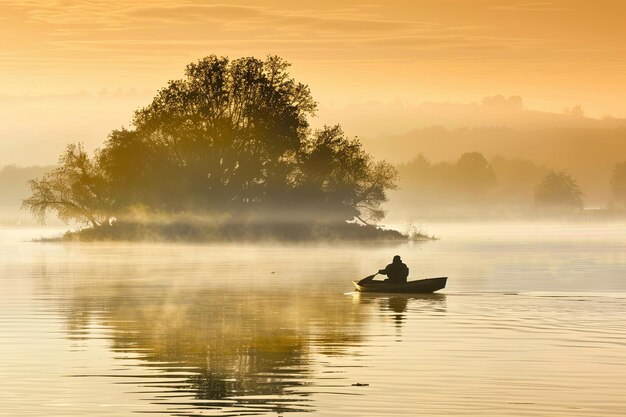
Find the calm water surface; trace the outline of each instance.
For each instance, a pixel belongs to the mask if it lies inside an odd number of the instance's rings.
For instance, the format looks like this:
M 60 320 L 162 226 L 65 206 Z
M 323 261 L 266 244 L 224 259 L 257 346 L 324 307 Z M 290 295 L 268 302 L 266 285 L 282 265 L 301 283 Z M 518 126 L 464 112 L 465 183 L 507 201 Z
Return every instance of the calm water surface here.
M 121 416 L 144 413 L 178 416 L 278 414 L 308 412 L 320 415 L 521 416 L 626 416 L 626 225 L 512 224 L 432 224 L 428 229 L 443 239 L 429 243 L 323 246 L 118 244 L 33 243 L 29 240 L 55 231 L 26 229 L 0 231 L 0 416 Z M 394 296 L 365 296 L 352 293 L 350 281 L 373 273 L 398 253 L 411 268 L 411 277 L 449 276 L 448 288 L 438 295 L 412 297 Z

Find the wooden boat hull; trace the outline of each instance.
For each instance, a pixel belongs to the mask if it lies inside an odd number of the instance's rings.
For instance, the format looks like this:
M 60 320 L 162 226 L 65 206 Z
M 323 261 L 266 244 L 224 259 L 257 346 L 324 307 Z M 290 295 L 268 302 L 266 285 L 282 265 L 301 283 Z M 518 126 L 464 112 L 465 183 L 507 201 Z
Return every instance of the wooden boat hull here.
M 436 277 L 438 278 L 433 278 L 411 281 L 400 284 L 388 284 L 380 282 L 371 281 L 365 284 L 359 284 L 358 281 L 352 281 L 357 291 L 364 292 L 389 293 L 432 293 L 441 289 L 445 288 L 447 281 L 447 277 Z

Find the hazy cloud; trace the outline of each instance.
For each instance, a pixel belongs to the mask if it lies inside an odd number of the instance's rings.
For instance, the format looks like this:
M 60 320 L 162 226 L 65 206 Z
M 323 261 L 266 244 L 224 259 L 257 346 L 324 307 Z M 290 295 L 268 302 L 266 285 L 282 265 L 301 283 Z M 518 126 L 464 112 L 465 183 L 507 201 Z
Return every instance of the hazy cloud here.
M 625 30 L 621 1 L 579 2 L 564 0 L 424 0 L 413 2 L 402 0 L 373 1 L 366 4 L 357 0 L 298 2 L 291 0 L 238 0 L 234 2 L 185 0 L 0 0 L 0 94 L 17 96 L 72 93 L 80 91 L 147 89 L 153 93 L 170 79 L 181 78 L 185 64 L 207 55 L 250 56 L 281 55 L 293 64 L 294 77 L 310 85 L 317 101 L 342 106 L 356 101 L 406 99 L 412 101 L 466 101 L 489 94 L 521 95 L 532 108 L 558 111 L 573 103 L 581 103 L 589 114 L 598 116 L 608 112 L 624 117 L 626 90 L 623 73 L 626 66 Z M 49 118 L 47 109 L 30 100 L 31 111 L 24 109 L 18 119 L 5 111 L 2 121 L 13 136 L 23 138 L 46 137 L 44 130 L 33 130 L 30 113 Z M 46 131 L 66 131 L 77 119 L 68 111 L 54 113 Z M 98 121 L 99 136 L 129 118 L 134 107 L 129 105 L 107 121 L 108 128 Z M 352 126 L 364 125 L 362 113 L 333 115 L 328 122 L 337 123 L 353 117 Z M 121 107 L 103 99 L 97 108 L 111 115 Z M 393 123 L 378 123 L 381 129 L 393 129 Z M 84 125 L 85 132 L 91 132 L 96 122 Z
M 334 6 L 323 5 L 302 7 L 288 2 L 253 2 L 242 0 L 237 4 L 210 3 L 190 0 L 145 2 L 65 0 L 48 1 L 38 0 L 4 0 L 1 4 L 13 10 L 16 27 L 31 28 L 21 39 L 29 44 L 0 47 L 0 54 L 4 53 L 11 62 L 9 66 L 30 59 L 37 61 L 91 62 L 94 51 L 106 51 L 108 55 L 103 68 L 116 61 L 139 62 L 142 55 L 152 60 L 156 48 L 161 51 L 163 59 L 197 53 L 202 55 L 232 49 L 237 53 L 296 51 L 295 57 L 328 59 L 325 50 L 335 59 L 341 58 L 332 51 L 343 52 L 349 61 L 357 57 L 371 59 L 374 51 L 382 53 L 381 59 L 406 59 L 406 50 L 446 50 L 448 56 L 437 56 L 436 60 L 465 61 L 471 64 L 480 58 L 486 63 L 503 59 L 499 51 L 515 51 L 515 57 L 550 61 L 556 39 L 530 30 L 530 37 L 494 30 L 494 26 L 472 18 L 468 9 L 468 19 L 447 21 L 424 12 L 433 7 L 430 0 L 419 6 L 410 7 L 393 1 L 386 7 L 374 4 L 364 6 L 351 2 Z M 527 11 L 550 11 L 563 9 L 554 2 L 511 2 L 490 7 L 494 10 Z M 446 1 L 452 10 L 470 2 Z M 569 49 L 561 48 L 562 51 L 576 51 L 584 45 L 568 45 Z M 413 54 L 407 58 L 429 60 L 430 56 Z M 404 7 L 407 13 L 394 13 Z
M 521 3 L 505 5 L 495 6 L 489 8 L 495 10 L 501 10 L 521 12 L 545 12 L 564 11 L 569 10 L 568 8 L 556 5 L 552 2 L 532 2 L 528 3 Z
M 256 7 L 215 4 L 217 5 L 204 4 L 202 5 L 180 5 L 140 6 L 130 10 L 129 15 L 141 20 L 150 19 L 155 19 L 160 21 L 169 22 L 176 21 L 186 23 L 201 20 L 215 20 L 219 21 L 244 20 L 261 17 L 264 13 L 263 9 Z

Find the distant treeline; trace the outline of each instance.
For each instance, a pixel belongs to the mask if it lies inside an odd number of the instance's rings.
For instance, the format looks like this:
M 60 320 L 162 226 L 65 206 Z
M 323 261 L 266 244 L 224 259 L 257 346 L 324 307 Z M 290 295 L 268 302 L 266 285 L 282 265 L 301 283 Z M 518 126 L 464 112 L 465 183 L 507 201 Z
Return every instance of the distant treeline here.
M 394 163 L 405 163 L 418 154 L 423 154 L 433 161 L 454 160 L 464 152 L 473 151 L 480 152 L 490 161 L 499 155 L 531 162 L 538 167 L 545 167 L 559 172 L 564 171 L 575 178 L 585 195 L 586 205 L 603 206 L 612 197 L 609 183 L 616 164 L 626 159 L 626 127 L 594 128 L 518 128 L 498 127 L 499 121 L 495 117 L 492 122 L 493 127 L 448 129 L 443 127 L 434 127 L 412 130 L 406 134 L 362 139 L 367 149 L 379 158 L 383 158 Z M 531 173 L 534 169 L 529 169 L 525 172 Z M 498 166 L 494 161 L 494 170 Z
M 557 171 L 525 159 L 497 156 L 489 160 L 480 152 L 469 152 L 463 154 L 456 160 L 433 163 L 421 154 L 408 163 L 397 165 L 400 189 L 392 196 L 393 207 L 405 213 L 423 214 L 441 211 L 454 212 L 458 214 L 476 209 L 487 212 L 498 208 L 521 209 L 531 208 L 536 210 L 551 209 L 582 209 L 585 205 L 585 189 L 579 186 L 577 178 L 564 171 Z M 607 208 L 623 208 L 626 204 L 626 161 L 613 165 L 610 181 L 603 185 L 611 190 L 610 197 L 603 206 Z

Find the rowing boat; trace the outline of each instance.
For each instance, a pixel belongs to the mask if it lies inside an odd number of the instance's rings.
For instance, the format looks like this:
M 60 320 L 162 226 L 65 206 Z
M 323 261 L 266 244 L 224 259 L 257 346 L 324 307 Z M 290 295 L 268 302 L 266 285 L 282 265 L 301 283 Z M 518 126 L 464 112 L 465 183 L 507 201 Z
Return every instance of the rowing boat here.
M 354 286 L 356 287 L 357 291 L 364 292 L 395 293 L 432 293 L 446 287 L 447 277 L 436 277 L 438 278 L 433 278 L 410 281 L 406 283 L 394 284 L 390 284 L 379 281 L 371 281 L 364 283 L 360 283 L 357 281 L 353 281 Z

